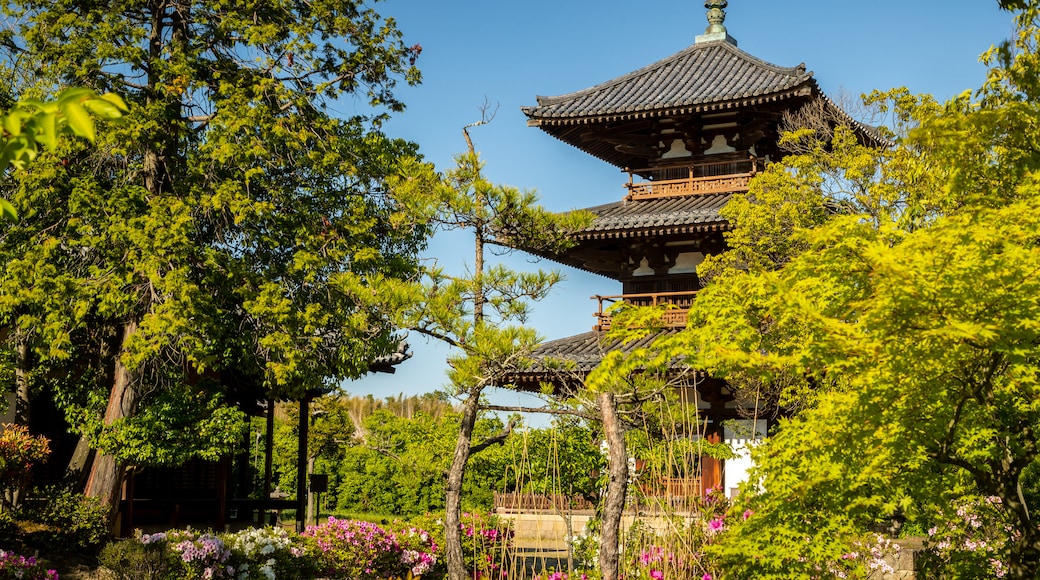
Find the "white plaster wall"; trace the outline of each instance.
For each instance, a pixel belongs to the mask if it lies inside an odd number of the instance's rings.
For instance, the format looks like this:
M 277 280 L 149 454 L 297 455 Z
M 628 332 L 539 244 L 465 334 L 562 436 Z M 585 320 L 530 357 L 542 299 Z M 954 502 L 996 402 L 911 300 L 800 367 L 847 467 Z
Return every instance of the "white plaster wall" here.
M 737 454 L 736 458 L 726 460 L 723 478 L 724 489 L 727 495 L 732 497 L 743 482 L 747 480 L 748 471 L 752 465 L 749 451 L 752 446 L 765 437 L 767 426 L 765 420 L 756 420 L 752 430 L 752 420 L 740 420 L 734 422 L 735 426 L 725 426 L 724 431 L 724 442 L 728 443 Z

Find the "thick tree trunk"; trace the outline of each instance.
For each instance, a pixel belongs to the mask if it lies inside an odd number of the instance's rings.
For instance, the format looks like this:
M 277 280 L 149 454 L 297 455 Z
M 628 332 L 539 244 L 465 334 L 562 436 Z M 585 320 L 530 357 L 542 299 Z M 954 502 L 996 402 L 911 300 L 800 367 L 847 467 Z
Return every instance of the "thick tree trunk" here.
M 1010 542 L 1006 578 L 1010 580 L 1034 580 L 1040 576 L 1040 531 L 1032 517 L 1021 491 L 1022 467 L 1012 466 L 1010 461 L 1000 466 L 996 470 L 1003 468 L 1002 477 L 995 479 L 995 488 L 991 493 L 1000 497 L 1007 512 L 1011 517 L 1014 529 L 1019 532 L 1010 538 Z M 1027 429 L 1027 433 L 1032 431 Z
M 459 434 L 451 466 L 448 474 L 446 486 L 445 551 L 449 580 L 466 580 L 469 576 L 464 563 L 463 556 L 461 526 L 461 494 L 466 465 L 470 456 L 472 435 L 479 408 L 480 390 L 470 393 L 464 402 Z
M 95 458 L 85 486 L 84 495 L 98 498 L 107 505 L 111 506 L 112 525 L 114 524 L 120 498 L 121 487 L 126 469 L 126 464 L 110 455 L 98 453 Z M 116 356 L 113 383 L 104 417 L 104 425 L 111 425 L 118 420 L 132 416 L 136 407 L 136 387 L 131 373 Z M 125 326 L 122 345 L 136 332 L 136 322 L 131 321 Z
M 77 441 L 74 451 L 67 465 L 65 475 L 66 480 L 77 489 L 84 489 L 86 484 L 86 480 L 88 473 L 88 469 L 92 464 L 95 454 L 94 450 L 90 446 L 90 442 L 86 437 L 80 436 Z
M 602 580 L 617 580 L 619 576 L 619 554 L 621 523 L 625 505 L 628 481 L 628 459 L 623 430 L 618 414 L 615 396 L 611 393 L 601 393 L 598 398 L 604 433 L 609 450 L 608 461 L 608 485 L 602 508 L 602 524 L 600 541 L 599 562 Z

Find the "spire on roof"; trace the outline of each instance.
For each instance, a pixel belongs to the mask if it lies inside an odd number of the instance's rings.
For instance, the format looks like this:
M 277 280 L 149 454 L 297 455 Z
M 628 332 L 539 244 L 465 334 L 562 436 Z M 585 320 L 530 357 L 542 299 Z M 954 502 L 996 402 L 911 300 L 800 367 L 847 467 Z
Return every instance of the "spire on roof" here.
M 707 0 L 704 5 L 708 9 L 707 18 L 709 25 L 705 31 L 705 35 L 699 35 L 695 38 L 697 44 L 720 41 L 726 41 L 736 46 L 738 41 L 729 35 L 726 28 L 723 23 L 726 15 L 725 9 L 728 4 L 728 0 Z

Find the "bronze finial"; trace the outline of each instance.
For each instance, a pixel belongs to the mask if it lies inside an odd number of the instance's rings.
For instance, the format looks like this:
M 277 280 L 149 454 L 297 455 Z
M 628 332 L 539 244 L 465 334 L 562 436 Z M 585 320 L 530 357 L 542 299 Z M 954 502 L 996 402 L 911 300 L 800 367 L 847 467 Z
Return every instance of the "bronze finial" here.
M 708 9 L 707 18 L 709 25 L 705 32 L 707 35 L 718 33 L 724 34 L 727 32 L 724 23 L 726 15 L 725 9 L 728 5 L 728 0 L 709 0 L 705 2 L 705 8 Z
M 697 43 L 701 43 L 723 41 L 736 45 L 736 40 L 730 37 L 724 24 L 726 14 L 725 9 L 728 5 L 728 0 L 707 0 L 704 4 L 705 8 L 708 9 L 707 18 L 709 25 L 705 31 L 705 35 L 698 35 L 696 38 Z

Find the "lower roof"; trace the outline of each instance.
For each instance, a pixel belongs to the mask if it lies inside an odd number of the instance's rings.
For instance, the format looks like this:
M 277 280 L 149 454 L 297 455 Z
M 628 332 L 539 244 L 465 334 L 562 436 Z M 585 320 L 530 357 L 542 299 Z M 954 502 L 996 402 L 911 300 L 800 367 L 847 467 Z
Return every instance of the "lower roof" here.
M 574 236 L 579 240 L 620 238 L 636 236 L 680 234 L 728 229 L 728 224 L 719 214 L 719 210 L 731 199 L 732 193 L 704 194 L 641 200 L 625 200 L 586 209 L 595 216 L 591 224 Z
M 509 381 L 525 389 L 536 389 L 543 383 L 565 385 L 580 382 L 600 363 L 608 352 L 615 351 L 630 353 L 638 349 L 648 347 L 658 338 L 675 334 L 681 329 L 665 329 L 630 342 L 608 339 L 607 333 L 600 331 L 592 331 L 540 344 L 531 355 L 532 363 L 521 371 L 516 371 L 508 377 Z M 683 364 L 681 370 L 689 371 Z M 676 365 L 676 370 L 680 370 L 680 366 Z

